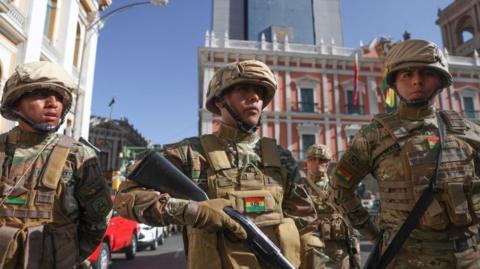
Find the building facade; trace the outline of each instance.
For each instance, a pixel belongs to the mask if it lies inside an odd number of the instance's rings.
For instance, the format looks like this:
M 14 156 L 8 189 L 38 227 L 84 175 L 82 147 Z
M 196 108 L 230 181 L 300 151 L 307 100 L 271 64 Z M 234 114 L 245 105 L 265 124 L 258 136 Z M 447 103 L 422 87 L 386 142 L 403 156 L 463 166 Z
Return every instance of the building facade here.
M 229 36 L 229 38 L 237 40 L 243 40 L 260 41 L 263 39 L 270 42 L 277 40 L 282 42 L 287 38 L 289 42 L 303 44 L 318 45 L 324 41 L 333 42 L 342 47 L 343 43 L 343 37 L 341 23 L 340 0 L 297 0 L 293 1 L 289 0 L 213 0 L 213 35 L 219 37 Z
M 339 158 L 350 140 L 357 131 L 371 120 L 373 115 L 387 110 L 382 89 L 384 55 L 395 42 L 385 38 L 377 38 L 366 46 L 359 48 L 347 48 L 331 43 L 321 43 L 317 45 L 296 44 L 287 42 L 280 42 L 233 40 L 227 36 L 219 38 L 207 31 L 205 46 L 199 50 L 199 134 L 205 134 L 217 130 L 220 119 L 205 109 L 205 104 L 209 81 L 217 69 L 231 62 L 257 58 L 270 66 L 278 81 L 278 89 L 272 102 L 265 108 L 260 131 L 260 135 L 274 138 L 284 147 L 292 151 L 297 159 L 304 160 L 306 148 L 313 143 L 321 143 L 327 145 L 332 151 L 335 160 Z M 478 56 L 466 57 L 447 55 L 450 70 L 455 80 L 454 85 L 443 91 L 436 99 L 436 104 L 439 108 L 458 111 L 465 117 L 475 120 L 480 120 L 480 60 Z M 355 53 L 359 60 L 359 105 L 353 106 Z
M 150 144 L 126 118 L 116 119 L 109 119 L 104 117 L 92 116 L 90 120 L 89 142 L 99 150 L 98 154 L 102 171 L 108 181 L 112 181 L 112 172 L 120 170 L 123 164 L 122 161 L 126 156 L 122 156 L 125 154 L 128 147 L 134 147 L 146 149 Z
M 54 62 L 64 67 L 65 69 L 80 86 L 74 94 L 74 102 L 71 111 L 67 116 L 64 124 L 60 130 L 67 134 L 76 137 L 88 137 L 89 124 L 98 33 L 98 29 L 94 28 L 87 32 L 88 25 L 97 19 L 100 11 L 106 8 L 111 4 L 111 0 L 0 0 L 0 81 L 2 86 L 18 64 L 42 60 Z M 0 122 L 0 131 L 3 132 L 11 129 L 15 123 L 2 118 Z
M 447 49 L 450 54 L 458 56 L 473 56 L 480 51 L 480 0 L 455 0 L 455 1 L 442 10 L 438 10 L 438 18 L 437 23 L 441 29 L 444 47 Z

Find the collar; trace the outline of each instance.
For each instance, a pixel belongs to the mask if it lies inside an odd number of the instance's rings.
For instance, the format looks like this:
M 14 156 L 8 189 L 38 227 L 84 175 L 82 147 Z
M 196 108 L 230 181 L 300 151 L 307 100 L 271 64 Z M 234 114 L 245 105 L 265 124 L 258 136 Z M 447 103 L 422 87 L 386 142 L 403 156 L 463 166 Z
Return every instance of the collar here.
M 397 113 L 398 115 L 401 120 L 410 120 L 415 121 L 424 120 L 432 118 L 435 118 L 435 107 L 432 105 L 428 105 L 420 107 L 411 107 L 407 106 L 403 103 L 400 103 L 399 108 L 398 106 Z
M 254 133 L 248 133 L 243 131 L 238 128 L 232 126 L 222 122 L 218 131 L 217 130 L 217 135 L 221 138 L 225 139 L 232 142 L 239 143 L 252 143 L 258 141 L 258 136 L 256 132 Z
M 56 134 L 54 133 L 47 133 L 31 132 L 22 130 L 17 126 L 11 130 L 8 135 L 8 142 L 12 144 L 18 144 L 28 146 L 32 146 L 45 143 L 50 138 Z

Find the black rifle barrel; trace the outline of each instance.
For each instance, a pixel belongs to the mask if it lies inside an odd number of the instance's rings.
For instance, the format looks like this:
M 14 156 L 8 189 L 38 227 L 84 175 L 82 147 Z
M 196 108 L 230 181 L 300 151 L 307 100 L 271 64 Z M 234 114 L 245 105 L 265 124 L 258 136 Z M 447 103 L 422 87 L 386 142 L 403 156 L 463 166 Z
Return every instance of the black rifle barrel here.
M 157 152 L 151 152 L 141 161 L 127 177 L 127 178 L 136 182 L 143 186 L 165 193 L 169 194 L 173 197 L 187 199 L 197 201 L 203 201 L 208 200 L 207 194 L 194 183 L 167 159 Z M 230 207 L 225 207 L 224 212 L 237 221 L 244 228 L 247 233 L 246 243 L 259 259 L 271 268 L 288 269 L 296 269 L 282 254 L 278 248 L 255 224 L 236 210 Z

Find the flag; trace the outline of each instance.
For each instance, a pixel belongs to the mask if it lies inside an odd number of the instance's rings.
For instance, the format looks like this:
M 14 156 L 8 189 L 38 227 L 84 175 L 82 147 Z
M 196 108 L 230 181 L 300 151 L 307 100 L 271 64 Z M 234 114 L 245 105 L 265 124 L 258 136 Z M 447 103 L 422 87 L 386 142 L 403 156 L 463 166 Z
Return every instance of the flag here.
M 112 98 L 108 105 L 110 108 L 115 102 L 115 97 L 112 97 Z
M 392 108 L 392 107 L 396 106 L 396 96 L 395 92 L 387 83 L 386 78 L 387 70 L 385 70 L 384 75 L 382 86 L 382 89 L 384 93 L 385 99 L 385 103 L 386 103 L 388 107 Z
M 354 73 L 354 93 L 353 106 L 357 106 L 359 102 L 358 101 L 359 97 L 358 80 L 359 72 L 358 55 L 359 54 L 355 53 Z

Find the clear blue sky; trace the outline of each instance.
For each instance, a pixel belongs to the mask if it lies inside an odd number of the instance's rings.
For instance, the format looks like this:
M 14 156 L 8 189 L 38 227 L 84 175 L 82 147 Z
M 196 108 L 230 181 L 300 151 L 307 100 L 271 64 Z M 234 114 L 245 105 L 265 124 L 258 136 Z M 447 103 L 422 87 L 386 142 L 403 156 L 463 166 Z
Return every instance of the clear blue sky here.
M 171 0 L 167 7 L 142 6 L 131 9 L 108 20 L 101 31 L 98 45 L 93 97 L 92 114 L 108 117 L 110 113 L 109 103 L 112 97 L 116 96 L 116 102 L 113 108 L 112 118 L 126 117 L 144 137 L 158 144 L 173 143 L 185 137 L 198 135 L 198 71 L 197 50 L 204 45 L 205 30 L 211 29 L 212 0 Z M 345 47 L 358 47 L 361 40 L 366 44 L 376 37 L 382 35 L 400 40 L 405 29 L 412 33 L 412 38 L 422 38 L 431 40 L 442 46 L 440 30 L 435 23 L 437 16 L 437 9 L 447 7 L 454 0 L 342 0 L 342 20 L 344 43 Z M 110 10 L 126 4 L 139 1 L 114 0 Z

